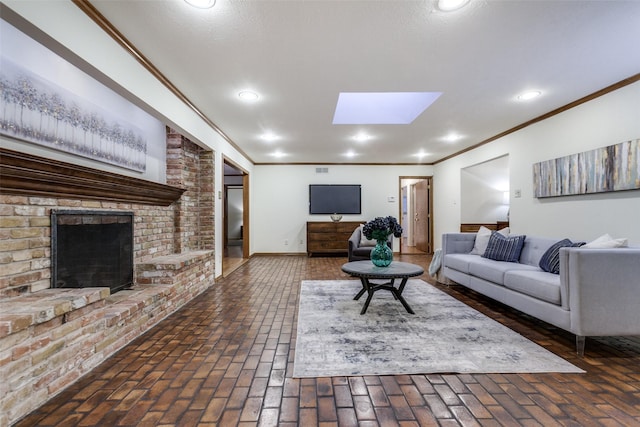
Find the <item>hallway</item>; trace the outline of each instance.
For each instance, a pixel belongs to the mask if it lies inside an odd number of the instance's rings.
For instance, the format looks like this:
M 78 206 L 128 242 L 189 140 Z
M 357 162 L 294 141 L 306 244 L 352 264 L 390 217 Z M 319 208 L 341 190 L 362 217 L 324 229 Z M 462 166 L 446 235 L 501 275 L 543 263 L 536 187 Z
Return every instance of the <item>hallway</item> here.
M 242 245 L 229 245 L 224 249 L 224 253 L 222 263 L 223 277 L 227 277 L 234 271 L 249 260 L 243 257 L 243 249 Z

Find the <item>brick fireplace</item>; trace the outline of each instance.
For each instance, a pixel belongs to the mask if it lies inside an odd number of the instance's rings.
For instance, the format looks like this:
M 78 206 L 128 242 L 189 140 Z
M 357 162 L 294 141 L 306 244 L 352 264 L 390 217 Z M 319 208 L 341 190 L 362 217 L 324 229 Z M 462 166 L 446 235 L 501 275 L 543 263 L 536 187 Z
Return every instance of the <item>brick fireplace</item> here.
M 64 288 L 109 287 L 111 294 L 133 285 L 133 223 L 134 217 L 133 212 L 119 211 L 69 210 L 59 210 L 53 209 L 51 213 L 51 287 Z
M 3 149 L 0 156 L 0 367 L 0 426 L 11 424 L 38 407 L 168 315 L 214 284 L 214 152 L 204 150 L 173 131 L 167 130 L 167 184 L 156 184 Z M 112 222 L 124 213 L 133 221 L 132 251 L 133 284 L 113 294 L 94 268 L 93 279 L 83 276 L 74 280 L 83 284 L 63 288 L 52 287 L 55 256 L 51 250 L 52 220 L 61 212 L 69 212 L 78 217 L 80 211 L 97 213 Z

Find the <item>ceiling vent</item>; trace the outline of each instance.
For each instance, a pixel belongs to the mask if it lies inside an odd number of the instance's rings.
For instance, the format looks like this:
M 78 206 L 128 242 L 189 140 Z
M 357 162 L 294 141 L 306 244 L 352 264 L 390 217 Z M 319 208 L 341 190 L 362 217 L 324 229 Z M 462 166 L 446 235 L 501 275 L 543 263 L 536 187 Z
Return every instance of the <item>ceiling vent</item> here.
M 323 173 L 328 173 L 328 168 L 326 167 L 317 167 L 316 169 L 316 173 L 318 174 Z

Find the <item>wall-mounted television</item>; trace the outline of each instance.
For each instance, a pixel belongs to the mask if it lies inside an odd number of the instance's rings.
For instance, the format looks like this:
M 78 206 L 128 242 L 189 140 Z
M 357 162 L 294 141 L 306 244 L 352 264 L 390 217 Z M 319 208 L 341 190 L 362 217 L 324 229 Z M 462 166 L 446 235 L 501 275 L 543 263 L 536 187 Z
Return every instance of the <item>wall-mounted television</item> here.
M 361 214 L 361 185 L 315 185 L 313 184 L 309 186 L 309 214 Z

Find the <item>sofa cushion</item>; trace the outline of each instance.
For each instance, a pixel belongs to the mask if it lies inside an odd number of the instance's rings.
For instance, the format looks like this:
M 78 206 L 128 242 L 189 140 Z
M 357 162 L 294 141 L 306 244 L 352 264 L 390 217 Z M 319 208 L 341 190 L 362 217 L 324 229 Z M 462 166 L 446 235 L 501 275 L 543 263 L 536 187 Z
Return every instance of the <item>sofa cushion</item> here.
M 532 236 L 527 236 L 524 243 L 519 262 L 522 264 L 528 264 L 535 267 L 539 267 L 539 263 L 542 256 L 547 250 L 551 246 L 559 239 L 555 238 L 551 238 Z
M 615 248 L 628 247 L 628 238 L 621 238 L 615 239 L 608 234 L 605 234 L 588 243 L 583 246 L 585 249 L 588 248 L 604 249 L 605 248 Z
M 559 275 L 549 273 L 539 269 L 535 270 L 511 270 L 506 272 L 504 276 L 504 286 L 508 288 L 541 300 L 557 305 L 561 305 L 560 280 Z
M 560 261 L 559 256 L 559 252 L 560 248 L 565 247 L 578 247 L 584 245 L 584 242 L 579 242 L 573 243 L 570 239 L 566 239 L 566 238 L 553 244 L 543 255 L 540 260 L 539 265 L 543 271 L 548 272 L 555 274 L 559 274 Z
M 359 247 L 360 246 L 367 247 L 369 247 L 369 249 L 377 244 L 375 243 L 377 243 L 375 239 L 367 239 L 363 231 L 364 224 L 360 224 L 360 234 L 361 238 Z
M 483 226 L 480 226 L 475 239 L 474 246 L 470 253 L 471 254 L 480 255 L 484 254 L 488 244 L 492 231 L 487 228 Z M 497 231 L 502 235 L 507 236 L 509 235 L 509 227 Z
M 482 256 L 497 261 L 518 262 L 519 260 L 526 236 L 523 235 L 506 237 L 498 232 L 493 232 L 491 236 L 486 250 Z
M 478 255 L 462 254 L 446 254 L 444 261 L 444 265 L 450 268 L 461 272 L 467 274 L 469 273 L 469 262 L 480 257 Z
M 352 252 L 353 255 L 361 257 L 370 257 L 371 252 L 373 248 L 372 246 L 363 246 L 365 247 L 354 248 Z
M 514 270 L 540 270 L 536 267 L 515 263 L 499 261 L 496 261 L 477 256 L 473 256 L 476 258 L 469 260 L 469 274 L 500 285 L 504 285 L 504 275 L 507 271 Z

